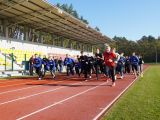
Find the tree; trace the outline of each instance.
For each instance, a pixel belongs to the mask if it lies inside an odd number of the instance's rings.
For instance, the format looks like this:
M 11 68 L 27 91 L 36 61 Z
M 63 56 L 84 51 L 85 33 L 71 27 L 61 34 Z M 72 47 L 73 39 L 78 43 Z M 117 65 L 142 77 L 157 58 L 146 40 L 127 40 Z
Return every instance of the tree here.
M 77 12 L 77 11 L 74 10 L 72 14 L 74 17 L 79 18 L 79 16 Z
M 56 5 L 59 9 L 61 7 L 60 3 L 57 3 Z
M 95 30 L 100 31 L 99 26 L 98 28 L 96 25 Z
M 56 6 L 68 13 L 78 19 L 87 24 L 89 24 L 89 23 L 85 18 L 84 20 L 83 16 L 79 17 L 80 16 L 76 10 L 74 8 L 72 4 L 68 5 L 69 4 L 62 4 L 62 5 L 59 3 L 58 2 Z
M 135 51 L 138 55 L 142 55 L 144 59 L 145 62 L 156 62 L 156 61 L 160 62 L 160 38 L 159 36 L 156 40 L 156 38 L 150 35 L 148 36 L 142 36 L 142 38 L 141 39 L 137 41 L 133 41 L 127 40 L 127 38 L 123 37 L 119 37 L 115 36 L 113 39 L 114 40 L 113 43 L 114 43 L 113 45 L 117 47 L 118 52 L 125 52 L 125 55 L 131 55 L 133 51 L 134 53 Z

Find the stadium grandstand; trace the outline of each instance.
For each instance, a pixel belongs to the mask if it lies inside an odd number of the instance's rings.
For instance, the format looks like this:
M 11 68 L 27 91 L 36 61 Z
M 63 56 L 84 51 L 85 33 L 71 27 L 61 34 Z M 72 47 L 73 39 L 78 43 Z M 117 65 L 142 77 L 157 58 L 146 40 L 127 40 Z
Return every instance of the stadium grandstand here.
M 41 55 L 48 55 L 52 54 L 56 56 L 64 56 L 65 54 L 69 54 L 72 56 L 79 55 L 81 50 L 85 51 L 85 54 L 93 54 L 97 47 L 99 47 L 105 43 L 111 42 L 110 38 L 97 31 L 88 25 L 77 19 L 64 11 L 44 0 L 0 0 L 0 70 L 12 70 L 23 69 L 21 66 L 22 61 L 27 61 L 33 54 L 37 53 Z M 13 68 L 14 65 L 14 69 Z

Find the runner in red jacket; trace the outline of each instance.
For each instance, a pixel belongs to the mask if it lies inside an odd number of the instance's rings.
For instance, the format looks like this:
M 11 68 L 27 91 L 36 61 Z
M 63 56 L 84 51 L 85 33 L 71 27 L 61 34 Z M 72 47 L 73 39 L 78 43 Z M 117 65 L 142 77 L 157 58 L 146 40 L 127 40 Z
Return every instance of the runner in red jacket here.
M 111 76 L 112 82 L 112 86 L 115 86 L 115 64 L 116 66 L 115 62 L 116 56 L 112 51 L 111 53 L 111 49 L 110 46 L 107 46 L 106 51 L 103 53 L 105 65 L 106 65 L 106 73 L 110 78 Z

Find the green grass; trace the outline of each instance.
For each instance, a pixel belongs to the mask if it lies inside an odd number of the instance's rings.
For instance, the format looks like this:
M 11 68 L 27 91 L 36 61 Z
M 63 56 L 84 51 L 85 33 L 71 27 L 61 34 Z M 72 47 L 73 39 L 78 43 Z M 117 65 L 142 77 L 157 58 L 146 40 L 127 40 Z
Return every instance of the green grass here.
M 153 65 L 146 71 L 144 77 L 138 80 L 128 91 L 128 92 L 123 95 L 120 99 L 109 111 L 102 119 L 103 120 L 160 120 L 160 66 L 156 65 L 158 66 Z

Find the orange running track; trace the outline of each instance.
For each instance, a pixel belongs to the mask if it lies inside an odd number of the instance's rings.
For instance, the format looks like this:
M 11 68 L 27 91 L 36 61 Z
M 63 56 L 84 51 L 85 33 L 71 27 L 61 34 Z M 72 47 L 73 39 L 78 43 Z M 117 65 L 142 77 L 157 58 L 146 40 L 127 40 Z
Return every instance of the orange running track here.
M 111 81 L 106 82 L 106 78 L 101 76 L 101 80 L 98 80 L 94 77 L 86 83 L 83 78 L 73 77 L 68 78 L 63 75 L 59 76 L 58 74 L 55 81 L 48 77 L 40 81 L 35 78 L 28 78 L 5 80 L 0 80 L 0 119 L 3 120 L 96 120 L 101 118 L 102 116 L 121 95 L 136 81 L 135 77 L 132 75 L 125 75 L 125 79 L 117 79 L 115 87 L 111 87 Z M 144 67 L 147 68 L 147 66 Z

